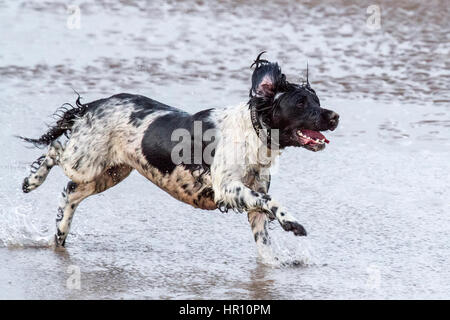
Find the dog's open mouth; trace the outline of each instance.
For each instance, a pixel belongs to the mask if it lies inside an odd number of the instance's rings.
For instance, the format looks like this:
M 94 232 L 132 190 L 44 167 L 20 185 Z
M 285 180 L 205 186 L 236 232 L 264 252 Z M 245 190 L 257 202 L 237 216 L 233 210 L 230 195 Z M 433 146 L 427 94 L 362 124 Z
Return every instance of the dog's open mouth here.
M 322 132 L 305 129 L 300 129 L 296 131 L 296 138 L 300 145 L 300 146 L 304 147 L 309 150 L 313 151 L 317 151 L 321 150 L 325 148 L 325 145 L 329 143 L 329 140 L 321 133 Z

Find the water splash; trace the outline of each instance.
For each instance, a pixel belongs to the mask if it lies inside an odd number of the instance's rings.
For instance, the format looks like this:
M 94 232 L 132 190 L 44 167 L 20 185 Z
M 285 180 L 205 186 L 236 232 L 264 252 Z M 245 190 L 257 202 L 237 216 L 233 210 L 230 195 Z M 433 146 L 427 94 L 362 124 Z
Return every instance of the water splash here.
M 51 247 L 53 240 L 53 235 L 48 229 L 41 226 L 42 225 L 33 214 L 33 208 L 31 204 L 25 202 L 21 204 L 13 203 L 12 199 L 6 198 L 3 204 L 0 208 L 0 214 L 2 221 L 0 225 L 0 246 L 13 248 L 18 247 Z
M 271 231 L 271 245 L 269 246 L 259 244 L 257 247 L 260 261 L 268 266 L 277 267 L 305 267 L 317 264 L 317 259 L 315 256 L 311 241 L 307 238 L 297 237 L 289 233 L 278 233 Z

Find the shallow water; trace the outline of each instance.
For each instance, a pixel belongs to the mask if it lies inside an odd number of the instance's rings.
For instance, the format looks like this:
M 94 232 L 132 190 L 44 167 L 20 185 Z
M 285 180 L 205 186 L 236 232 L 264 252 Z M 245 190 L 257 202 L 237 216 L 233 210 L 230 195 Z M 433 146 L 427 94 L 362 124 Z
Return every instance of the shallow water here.
M 450 298 L 450 221 L 450 163 L 449 23 L 449 10 L 445 1 L 428 1 L 426 6 L 420 1 L 378 1 L 381 7 L 381 29 L 373 31 L 365 27 L 367 2 L 310 2 L 272 1 L 259 5 L 246 1 L 210 4 L 199 1 L 161 3 L 104 1 L 96 5 L 81 3 L 81 29 L 69 29 L 65 23 L 69 15 L 63 2 L 0 2 L 0 129 L 2 149 L 0 156 L 0 298 L 101 298 L 305 299 L 326 298 Z M 271 191 L 303 224 L 310 234 L 305 240 L 283 232 L 275 222 L 271 227 L 275 253 L 285 261 L 297 259 L 305 263 L 300 267 L 282 267 L 258 257 L 246 216 L 241 214 L 200 211 L 179 203 L 135 173 L 118 186 L 83 202 L 75 216 L 66 250 L 54 251 L 50 246 L 59 195 L 67 180 L 58 168 L 54 169 L 43 186 L 29 194 L 21 194 L 21 181 L 27 174 L 29 164 L 40 155 L 39 150 L 28 149 L 12 137 L 16 133 L 35 137 L 43 131 L 51 113 L 62 103 L 74 101 L 73 86 L 87 101 L 121 92 L 140 93 L 190 111 L 233 104 L 247 99 L 251 62 L 260 50 L 268 50 L 267 58 L 278 60 L 289 79 L 302 79 L 308 60 L 311 81 L 323 105 L 341 113 L 341 127 L 326 136 L 332 141 L 325 151 L 317 153 L 296 149 L 286 149 L 274 173 Z M 80 290 L 70 285 L 74 270 L 80 270 Z

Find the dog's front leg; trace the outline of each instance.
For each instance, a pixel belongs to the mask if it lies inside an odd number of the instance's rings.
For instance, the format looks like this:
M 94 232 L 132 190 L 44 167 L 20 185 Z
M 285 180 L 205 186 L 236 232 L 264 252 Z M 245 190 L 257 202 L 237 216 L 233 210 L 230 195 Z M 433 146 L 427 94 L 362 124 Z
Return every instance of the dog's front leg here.
M 265 213 L 258 210 L 252 210 L 248 212 L 248 220 L 251 226 L 252 231 L 254 239 L 258 246 L 266 245 L 270 245 L 270 239 L 267 228 L 269 218 Z
M 244 185 L 242 182 L 236 181 L 223 185 L 220 191 L 221 198 L 218 202 L 220 206 L 226 206 L 239 211 L 243 211 L 262 210 L 272 219 L 276 218 L 285 231 L 291 231 L 298 236 L 306 236 L 306 231 L 300 223 L 270 196 L 270 195 L 252 190 Z

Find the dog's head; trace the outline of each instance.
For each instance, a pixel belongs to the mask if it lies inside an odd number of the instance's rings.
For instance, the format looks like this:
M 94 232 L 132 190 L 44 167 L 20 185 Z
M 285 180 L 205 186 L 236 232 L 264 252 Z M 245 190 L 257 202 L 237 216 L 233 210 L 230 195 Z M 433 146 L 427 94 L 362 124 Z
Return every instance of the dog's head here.
M 335 130 L 338 125 L 339 120 L 339 116 L 336 112 L 320 107 L 320 101 L 315 92 L 310 86 L 308 78 L 305 85 L 296 84 L 288 82 L 277 63 L 272 63 L 268 61 L 260 59 L 261 53 L 255 61 L 256 67 L 252 76 L 252 86 L 250 92 L 250 96 L 249 107 L 255 109 L 260 120 L 264 123 L 266 127 L 279 130 L 279 145 L 281 149 L 290 146 L 303 147 L 312 151 L 324 150 L 326 143 L 330 143 L 320 131 Z

